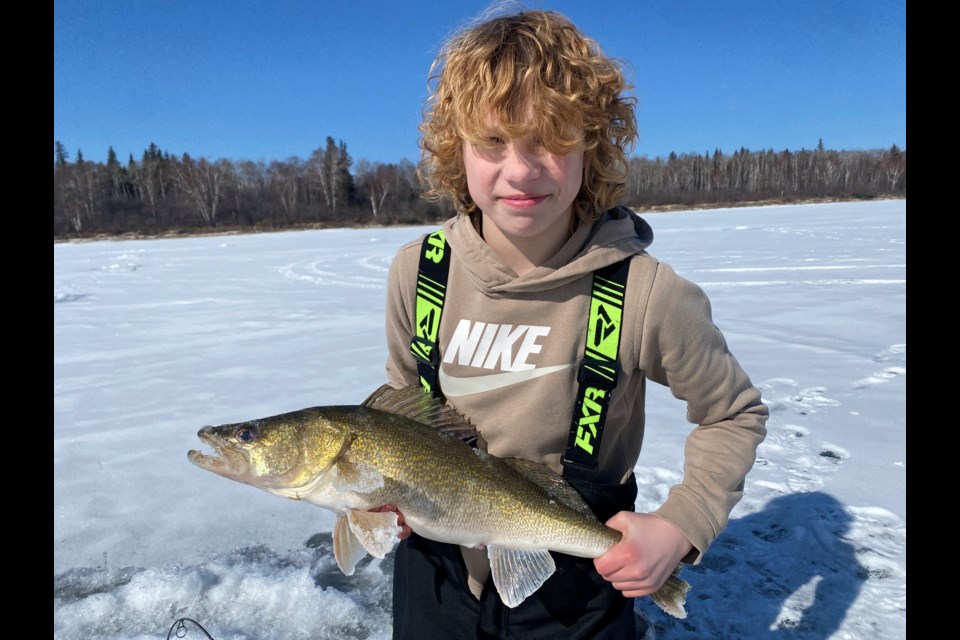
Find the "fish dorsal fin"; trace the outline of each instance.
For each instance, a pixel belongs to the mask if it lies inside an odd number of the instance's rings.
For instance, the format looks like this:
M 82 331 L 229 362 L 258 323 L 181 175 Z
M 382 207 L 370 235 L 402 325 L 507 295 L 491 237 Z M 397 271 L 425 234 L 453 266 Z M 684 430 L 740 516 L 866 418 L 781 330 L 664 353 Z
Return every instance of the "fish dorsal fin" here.
M 477 440 L 478 434 L 475 427 L 455 409 L 442 401 L 426 394 L 419 386 L 411 385 L 398 389 L 385 384 L 370 395 L 361 405 L 367 408 L 404 416 L 464 441 L 471 445 Z
M 527 478 L 546 491 L 550 498 L 585 515 L 596 516 L 578 492 L 561 476 L 545 465 L 521 458 L 504 458 L 503 461 Z
M 493 581 L 504 604 L 512 609 L 517 606 L 538 589 L 556 570 L 555 562 L 549 552 L 545 550 L 530 551 L 508 548 L 497 545 L 488 545 L 487 548 Z

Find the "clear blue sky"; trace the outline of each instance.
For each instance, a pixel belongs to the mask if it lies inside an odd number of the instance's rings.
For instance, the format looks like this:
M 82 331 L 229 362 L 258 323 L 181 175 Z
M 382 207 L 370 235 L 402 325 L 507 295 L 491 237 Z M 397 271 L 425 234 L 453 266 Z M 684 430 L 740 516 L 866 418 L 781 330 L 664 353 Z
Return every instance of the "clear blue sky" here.
M 418 158 L 417 133 L 429 65 L 445 36 L 490 4 L 471 0 L 389 1 L 385 0 L 315 1 L 54 0 L 54 140 L 61 140 L 74 160 L 78 147 L 89 160 L 104 161 L 111 145 L 124 163 L 131 152 L 137 160 L 151 142 L 174 155 L 268 161 L 308 156 L 330 136 L 345 142 L 354 161 L 396 162 Z M 623 60 L 638 99 L 639 142 L 633 155 L 653 157 L 686 152 L 814 148 L 820 138 L 830 149 L 906 148 L 906 0 L 559 0 L 551 3 L 527 2 L 526 6 L 561 11 L 598 42 L 607 54 Z

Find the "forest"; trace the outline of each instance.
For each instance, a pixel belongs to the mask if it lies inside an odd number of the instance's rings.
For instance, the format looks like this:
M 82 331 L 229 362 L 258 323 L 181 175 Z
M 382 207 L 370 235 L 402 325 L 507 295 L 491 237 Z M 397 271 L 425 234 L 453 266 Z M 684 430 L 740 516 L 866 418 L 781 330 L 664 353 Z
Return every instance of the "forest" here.
M 187 153 L 176 156 L 151 143 L 140 157 L 121 162 L 111 146 L 104 161 L 86 159 L 79 148 L 73 155 L 60 140 L 54 144 L 54 241 L 83 238 L 160 236 L 233 231 L 263 231 L 304 228 L 436 223 L 454 214 L 450 202 L 424 200 L 415 162 L 405 159 L 395 163 L 352 161 L 345 141 L 329 138 L 307 158 L 265 161 L 194 158 Z M 637 211 L 828 200 L 906 197 L 906 150 L 893 145 L 889 149 L 827 150 L 821 140 L 813 149 L 752 151 L 742 147 L 728 154 L 717 148 L 713 152 L 672 154 L 665 158 L 630 157 L 625 204 Z

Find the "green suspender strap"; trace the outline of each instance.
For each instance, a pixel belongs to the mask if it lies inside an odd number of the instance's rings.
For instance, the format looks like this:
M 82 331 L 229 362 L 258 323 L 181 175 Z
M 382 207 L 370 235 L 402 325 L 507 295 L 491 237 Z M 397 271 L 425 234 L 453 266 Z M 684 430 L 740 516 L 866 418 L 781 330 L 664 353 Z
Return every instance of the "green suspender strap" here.
M 411 341 L 411 352 L 416 360 L 420 385 L 426 393 L 436 397 L 441 396 L 438 380 L 439 352 L 437 341 L 446 288 L 450 259 L 450 249 L 442 229 L 426 236 L 422 244 L 418 272 L 416 292 L 416 334 Z
M 578 372 L 579 387 L 566 450 L 562 458 L 566 469 L 570 465 L 593 471 L 598 467 L 600 446 L 611 395 L 618 382 L 620 367 L 618 360 L 623 306 L 630 261 L 629 258 L 598 270 L 594 274 L 591 296 L 589 319 L 584 357 Z

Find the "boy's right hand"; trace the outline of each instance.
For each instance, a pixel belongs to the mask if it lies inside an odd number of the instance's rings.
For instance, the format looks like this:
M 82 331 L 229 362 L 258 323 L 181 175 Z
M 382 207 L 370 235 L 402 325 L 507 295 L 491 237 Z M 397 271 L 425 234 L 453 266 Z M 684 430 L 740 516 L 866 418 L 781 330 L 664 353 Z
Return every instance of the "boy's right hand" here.
M 593 562 L 599 574 L 628 598 L 642 597 L 656 592 L 666 581 L 680 562 L 694 547 L 677 527 L 668 521 L 651 514 L 621 511 L 606 522 L 606 525 L 623 533 L 623 539 Z

